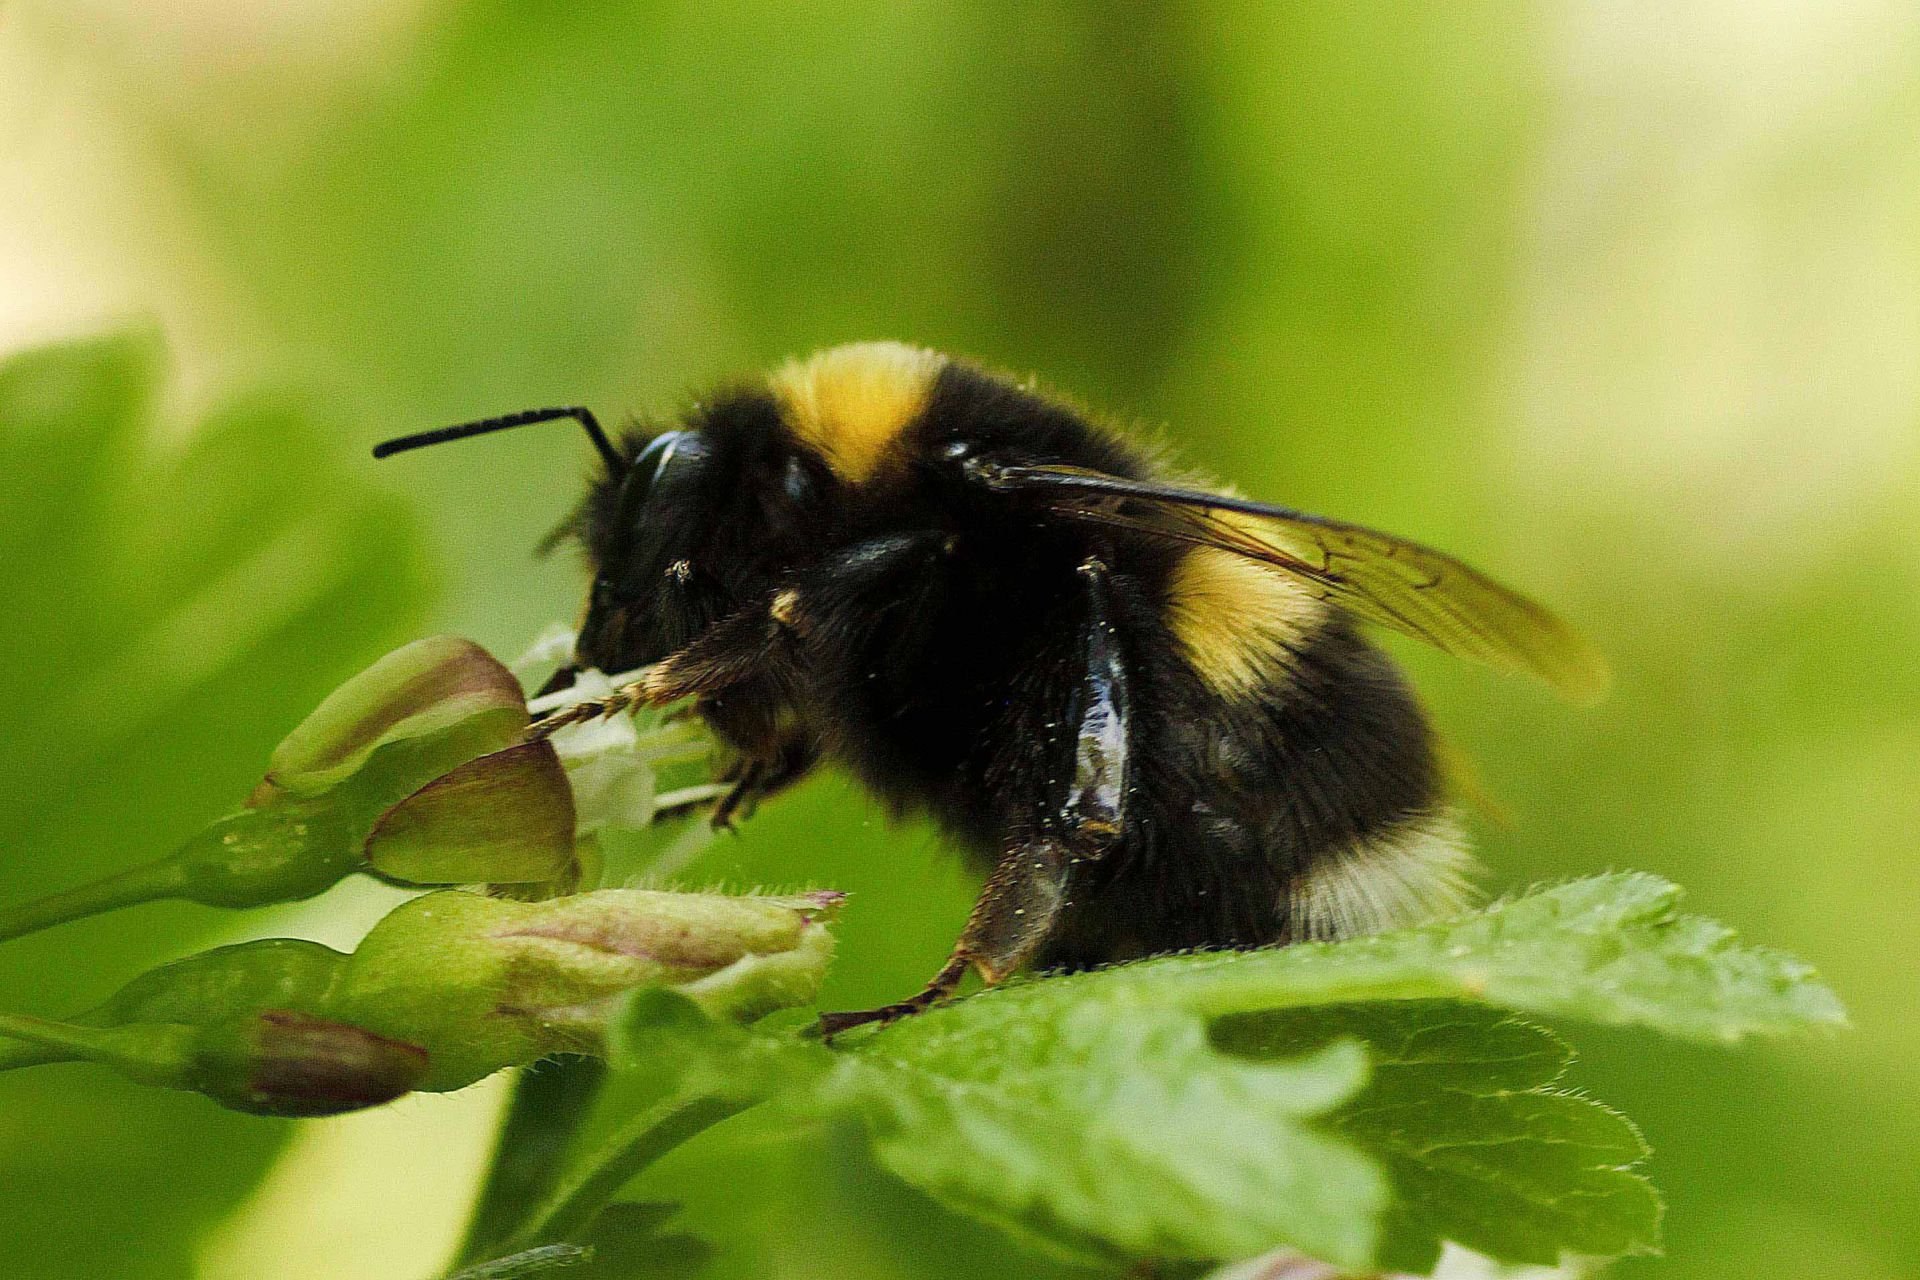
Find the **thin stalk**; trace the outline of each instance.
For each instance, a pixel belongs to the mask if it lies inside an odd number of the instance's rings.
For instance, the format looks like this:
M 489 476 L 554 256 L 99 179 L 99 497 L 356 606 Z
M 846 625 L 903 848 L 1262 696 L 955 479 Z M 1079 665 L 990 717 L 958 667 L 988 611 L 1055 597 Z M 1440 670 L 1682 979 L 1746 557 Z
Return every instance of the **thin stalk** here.
M 0 1033 L 60 1055 L 55 1060 L 92 1059 L 100 1052 L 100 1030 L 25 1015 L 0 1013 Z
M 192 1028 L 155 1025 L 121 1028 L 99 1028 L 60 1022 L 27 1015 L 0 1013 L 0 1034 L 59 1053 L 53 1060 L 86 1060 L 110 1066 L 138 1083 L 175 1085 L 186 1057 L 184 1040 L 192 1036 Z
M 184 868 L 178 861 L 168 858 L 124 871 L 83 886 L 0 910 L 0 941 L 5 941 L 57 925 L 128 906 L 177 896 L 185 884 Z
M 581 1171 L 561 1185 L 533 1215 L 509 1243 L 513 1249 L 581 1234 L 620 1187 L 664 1154 L 708 1128 L 754 1105 L 759 1099 L 702 1095 L 669 1099 L 644 1112 L 617 1131 Z
M 596 695 L 582 692 L 576 685 L 531 699 L 527 703 L 528 710 L 534 717 L 585 701 L 591 701 Z M 635 681 L 646 674 L 650 667 L 644 666 L 610 675 L 607 678 L 610 686 L 615 689 Z
M 574 1142 L 597 1098 L 607 1070 L 603 1061 L 577 1056 L 522 1069 L 516 1081 L 509 1108 L 499 1130 L 485 1180 L 458 1255 L 458 1264 L 471 1264 L 490 1255 L 492 1249 L 514 1235 L 535 1207 L 551 1196 Z
M 661 725 L 638 738 L 636 748 L 641 759 L 650 765 L 666 765 L 704 760 L 712 751 L 712 739 L 698 722 L 690 720 L 676 720 Z
M 0 1072 L 26 1067 L 79 1060 L 78 1056 L 70 1050 L 41 1044 L 9 1039 L 0 1040 Z
M 696 807 L 721 798 L 728 794 L 732 788 L 729 784 L 710 783 L 689 786 L 661 793 L 654 798 L 655 819 L 672 815 L 674 810 Z
M 519 1253 L 470 1266 L 446 1276 L 443 1280 L 520 1280 L 524 1277 L 547 1273 L 560 1268 L 582 1265 L 592 1260 L 594 1250 L 571 1244 L 555 1244 L 535 1248 Z

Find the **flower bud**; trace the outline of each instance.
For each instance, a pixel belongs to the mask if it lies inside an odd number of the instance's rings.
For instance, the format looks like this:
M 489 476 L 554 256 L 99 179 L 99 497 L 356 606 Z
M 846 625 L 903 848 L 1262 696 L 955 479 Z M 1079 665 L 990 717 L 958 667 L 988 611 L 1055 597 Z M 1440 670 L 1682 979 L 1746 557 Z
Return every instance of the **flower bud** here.
M 428 1070 L 426 1050 L 337 1021 L 291 1010 L 267 1009 L 201 1024 L 143 1020 L 112 1026 L 91 1026 L 16 1015 L 0 1015 L 0 1033 L 45 1051 L 40 1057 L 0 1062 L 6 1068 L 46 1061 L 88 1061 L 108 1066 L 136 1083 L 199 1092 L 230 1108 L 256 1113 L 291 1116 L 327 1115 L 385 1103 L 416 1087 Z
M 329 1007 L 332 1014 L 385 1035 L 427 1047 L 432 1065 L 417 1088 L 443 1090 L 461 1087 L 497 1070 L 560 1052 L 602 1053 L 608 1024 L 628 992 L 656 985 L 678 991 L 723 1016 L 748 1017 L 814 997 L 832 952 L 831 938 L 821 922 L 841 900 L 837 893 L 778 898 L 611 889 L 543 902 L 517 902 L 454 891 L 426 895 L 400 907 L 374 927 L 350 959 Z
M 815 999 L 834 952 L 833 934 L 819 923 L 835 914 L 846 898 L 838 891 L 816 891 L 789 897 L 757 899 L 764 904 L 777 904 L 809 921 L 786 950 L 759 951 L 675 988 L 714 1017 L 750 1022 L 779 1009 L 808 1004 Z
M 565 875 L 574 863 L 575 817 L 567 776 L 550 741 L 526 742 L 474 759 L 424 786 L 379 816 L 364 842 L 364 857 L 370 868 L 385 877 L 407 883 L 432 884 L 479 882 L 518 884 L 553 880 Z
M 323 1008 L 349 957 L 317 942 L 293 939 L 266 939 L 216 948 L 164 964 L 134 978 L 101 1005 L 74 1020 L 82 1024 L 102 1027 L 144 1022 L 207 1025 L 266 1008 L 313 1010 Z
M 418 642 L 391 653 L 335 691 L 273 752 L 272 767 L 241 808 L 192 836 L 166 858 L 55 895 L 0 910 L 0 940 L 138 902 L 172 898 L 243 908 L 298 900 L 319 894 L 355 871 L 367 870 L 409 883 L 557 882 L 576 872 L 574 806 L 566 777 L 552 746 L 519 742 L 530 720 L 520 688 L 508 670 L 471 642 L 444 637 Z
M 163 894 L 219 906 L 246 907 L 311 898 L 356 871 L 369 870 L 395 881 L 428 884 L 549 881 L 563 877 L 575 862 L 572 794 L 551 745 L 517 741 L 529 720 L 519 687 L 504 667 L 468 641 L 441 638 L 414 643 L 385 657 L 332 694 L 274 753 L 273 766 L 244 808 L 215 822 L 146 874 L 171 879 Z
M 393 1100 L 416 1087 L 428 1071 L 428 1053 L 421 1047 L 375 1034 L 360 1027 L 292 1011 L 272 1009 L 210 1027 L 196 1040 L 185 1078 L 189 1086 L 235 1110 L 282 1116 L 323 1116 L 374 1106 Z
M 162 965 L 136 977 L 101 1004 L 64 1024 L 78 1031 L 112 1031 L 125 1028 L 138 1039 L 144 1028 L 194 1029 L 245 1017 L 266 1008 L 317 1011 L 323 1009 L 349 957 L 315 942 L 290 939 L 269 939 L 217 948 Z M 75 1047 L 15 1040 L 0 1040 L 0 1070 L 85 1057 L 89 1054 Z
M 511 672 L 480 647 L 464 639 L 442 636 L 420 640 L 391 652 L 335 690 L 272 752 L 268 773 L 248 803 L 259 806 L 287 794 L 309 794 L 325 790 L 352 775 L 384 744 L 440 735 L 452 728 L 466 726 L 480 744 L 468 757 L 507 746 L 529 723 L 522 692 Z

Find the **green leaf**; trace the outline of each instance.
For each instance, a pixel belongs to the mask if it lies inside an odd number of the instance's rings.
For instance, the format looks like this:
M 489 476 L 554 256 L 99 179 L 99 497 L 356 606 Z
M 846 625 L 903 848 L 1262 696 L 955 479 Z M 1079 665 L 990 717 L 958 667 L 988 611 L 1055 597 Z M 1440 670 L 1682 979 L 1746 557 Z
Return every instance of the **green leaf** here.
M 788 1035 L 715 1023 L 682 998 L 650 992 L 631 1001 L 613 1046 L 617 1069 L 648 1081 L 655 1108 L 632 1148 L 616 1143 L 576 1174 L 560 1220 L 580 1221 L 658 1151 L 658 1139 L 696 1098 L 732 1107 L 775 1096 L 803 1114 L 857 1113 L 885 1167 L 946 1205 L 1065 1258 L 1098 1261 L 1238 1259 L 1286 1246 L 1344 1267 L 1429 1271 L 1449 1240 L 1504 1262 L 1553 1263 L 1566 1253 L 1613 1256 L 1655 1249 L 1661 1204 L 1636 1167 L 1647 1152 L 1636 1130 L 1616 1113 L 1559 1085 L 1572 1054 L 1552 1033 L 1489 1006 L 1502 1003 L 1719 1039 L 1839 1020 L 1838 1003 L 1795 960 L 1737 944 L 1723 927 L 1677 913 L 1677 890 L 1648 876 L 1606 876 L 1502 902 L 1474 915 L 1345 943 L 1168 958 L 1002 987 L 849 1039 L 836 1054 Z
M 690 1233 L 662 1230 L 677 1208 L 669 1204 L 621 1202 L 604 1208 L 587 1234 L 586 1242 L 592 1249 L 592 1258 L 577 1275 L 579 1280 L 688 1280 L 704 1271 L 714 1252 L 713 1246 Z
M 1049 1007 L 1080 995 L 1122 988 L 1211 1017 L 1267 1008 L 1367 1000 L 1462 999 L 1545 1016 L 1648 1028 L 1691 1039 L 1730 1042 L 1751 1034 L 1774 1034 L 1846 1023 L 1841 1003 L 1804 962 L 1779 952 L 1740 944 L 1726 925 L 1678 912 L 1681 889 L 1655 876 L 1618 872 L 1579 880 L 1500 901 L 1481 911 L 1416 927 L 1335 943 L 1307 943 L 1252 952 L 1219 952 L 1162 958 L 983 993 L 976 1000 L 1004 1006 L 1000 1017 L 1022 1016 L 1035 1001 Z
M 1843 1020 L 1837 1000 L 1791 957 L 1738 945 L 1723 926 L 1677 913 L 1678 889 L 1648 875 L 1609 875 L 1542 890 L 1456 919 L 1340 943 L 1162 958 L 1082 974 L 1009 985 L 899 1022 L 856 1042 L 829 1098 L 861 1108 L 886 1166 L 947 1204 L 1056 1247 L 1128 1257 L 1239 1258 L 1284 1244 L 1341 1265 L 1429 1265 L 1444 1237 L 1517 1261 L 1553 1260 L 1564 1249 L 1613 1255 L 1653 1247 L 1659 1204 L 1631 1167 L 1645 1152 L 1632 1128 L 1602 1107 L 1550 1089 L 1567 1062 L 1557 1040 L 1474 1007 L 1475 1003 L 1627 1024 L 1716 1041 Z M 1258 1057 L 1221 1052 L 1271 1017 L 1292 1037 L 1264 1040 Z M 1323 1006 L 1380 1001 L 1341 1022 Z
M 622 1116 L 593 1153 L 556 1178 L 549 1194 L 530 1210 L 507 1243 L 508 1247 L 527 1247 L 549 1242 L 579 1240 L 587 1235 L 620 1188 L 668 1152 L 761 1101 L 763 1095 L 754 1086 L 733 1082 L 713 1088 L 700 1088 L 689 1076 L 652 1090 L 653 1103 Z M 732 1054 L 740 1045 L 723 1031 L 711 1042 L 694 1029 L 706 1016 L 690 1003 L 668 1015 L 675 1027 L 666 1034 L 690 1033 L 688 1049 L 694 1057 L 705 1056 L 709 1049 Z
M 1651 1185 L 1635 1168 L 1647 1149 L 1630 1122 L 1593 1100 L 1557 1087 L 1573 1054 L 1553 1033 L 1497 1010 L 1456 1002 L 1410 1001 L 1314 1007 L 1230 1016 L 1213 1025 L 1213 1043 L 1229 1052 L 1258 1060 L 1290 1057 L 1342 1038 L 1364 1042 L 1373 1071 L 1366 1089 L 1331 1116 L 1333 1128 L 1382 1162 L 1394 1189 L 1378 1264 L 1396 1271 L 1426 1273 L 1438 1261 L 1441 1243 L 1450 1240 L 1502 1261 L 1551 1265 L 1565 1252 L 1604 1257 L 1650 1252 L 1657 1246 L 1661 1205 Z
M 1213 1049 L 1199 1019 L 1088 1004 L 1051 1023 L 968 1025 L 958 1034 L 942 1026 L 956 1010 L 937 1010 L 899 1025 L 855 1053 L 837 1053 L 776 1027 L 743 1028 L 713 1020 L 683 996 L 652 990 L 633 997 L 612 1050 L 616 1069 L 649 1085 L 648 1096 L 704 1097 L 742 1102 L 778 1096 L 798 1114 L 854 1110 L 866 1119 L 882 1163 L 935 1198 L 1064 1257 L 1105 1262 L 1142 1257 L 1214 1258 L 1255 1253 L 1276 1239 L 1298 1239 L 1355 1265 L 1369 1258 L 1386 1183 L 1363 1157 L 1304 1124 L 1359 1088 L 1366 1070 L 1356 1045 L 1329 1045 L 1286 1064 L 1248 1062 Z M 575 1176 L 609 1196 L 631 1175 L 614 1147 Z
M 985 1001 L 969 1001 L 908 1019 L 865 1041 L 824 1092 L 827 1101 L 861 1110 L 883 1165 L 942 1202 L 1071 1257 L 1209 1259 L 1244 1257 L 1283 1242 L 1336 1262 L 1360 1267 L 1372 1259 L 1389 1188 L 1373 1163 L 1311 1122 L 1354 1094 L 1365 1081 L 1367 1063 L 1356 1044 L 1334 1043 L 1286 1062 L 1251 1062 L 1214 1049 L 1199 1018 L 1120 994 L 1083 991 L 1078 997 L 1004 1018 Z
M 607 1033 L 612 1086 L 643 1102 L 623 1114 L 592 1152 L 563 1167 L 546 1168 L 528 1191 L 546 1190 L 537 1204 L 502 1203 L 492 1207 L 494 1218 L 514 1228 L 492 1247 L 527 1248 L 557 1241 L 588 1239 L 596 1245 L 596 1274 L 645 1276 L 679 1274 L 705 1260 L 706 1247 L 686 1236 L 652 1242 L 652 1229 L 664 1215 L 655 1206 L 607 1205 L 626 1183 L 662 1155 L 708 1127 L 775 1095 L 803 1091 L 834 1068 L 835 1058 L 822 1044 L 798 1036 L 796 1027 L 779 1028 L 779 1015 L 749 1029 L 679 992 L 654 987 L 630 995 Z
M 16 607 L 0 613 L 0 685 L 9 717 L 0 745 L 0 904 L 13 904 L 159 857 L 251 786 L 274 743 L 341 679 L 413 630 L 431 597 L 418 542 L 397 503 L 372 493 L 308 414 L 286 401 L 250 399 L 190 425 L 156 421 L 164 356 L 150 334 L 49 346 L 0 361 L 0 555 Z M 0 1076 L 0 1108 L 12 1126 L 0 1149 L 0 1221 L 6 1221 L 8 1275 L 187 1275 L 208 1220 L 245 1193 L 286 1131 L 284 1125 L 224 1112 L 197 1097 L 129 1086 L 90 1066 Z M 9 943 L 0 959 L 0 1006 L 59 1015 L 99 1003 L 131 973 L 200 945 L 220 920 L 205 911 L 157 907 Z
M 609 1054 L 612 1065 L 625 1076 L 642 1081 L 655 1093 L 751 1100 L 768 1098 L 816 1082 L 832 1069 L 836 1060 L 828 1049 L 789 1030 L 780 1030 L 778 1014 L 751 1028 L 724 1019 L 686 995 L 663 987 L 634 992 L 610 1036 Z
M 591 1260 L 594 1251 L 584 1246 L 564 1244 L 542 1246 L 477 1264 L 446 1275 L 443 1280 L 522 1280 L 526 1277 L 544 1275 L 560 1269 L 578 1267 Z
M 489 1257 L 519 1226 L 526 1213 L 549 1193 L 568 1161 L 575 1142 L 597 1100 L 608 1071 L 603 1059 L 565 1055 L 520 1069 L 514 1082 L 512 1099 L 498 1129 L 493 1152 L 457 1257 L 462 1262 Z

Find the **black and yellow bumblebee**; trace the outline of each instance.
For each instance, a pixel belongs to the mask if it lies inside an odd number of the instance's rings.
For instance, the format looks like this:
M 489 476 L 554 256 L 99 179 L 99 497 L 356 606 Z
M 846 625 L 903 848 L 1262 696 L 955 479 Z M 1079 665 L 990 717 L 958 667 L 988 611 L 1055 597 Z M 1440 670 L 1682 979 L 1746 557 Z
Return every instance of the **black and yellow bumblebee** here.
M 1594 649 L 1546 610 L 1442 553 L 1368 528 L 1246 500 L 1178 474 L 1153 450 L 1054 396 L 930 350 L 888 342 L 838 346 L 696 403 L 672 429 L 612 441 L 584 408 L 538 409 L 387 442 L 377 455 L 533 422 L 575 419 L 606 463 L 572 524 L 595 571 L 576 663 L 609 672 L 648 668 L 634 684 L 537 727 L 687 698 L 740 760 L 722 817 L 829 761 L 846 768 L 897 813 L 926 813 L 986 869 L 985 887 L 948 961 L 919 995 L 882 1009 L 830 1016 L 829 1030 L 910 1013 L 953 992 L 971 966 L 990 984 L 1021 968 L 1083 968 L 1182 949 L 1251 947 L 1364 933 L 1460 903 L 1469 866 L 1427 720 L 1401 674 L 1360 628 L 1377 623 L 1497 667 L 1533 674 L 1576 701 L 1597 697 L 1608 677 Z

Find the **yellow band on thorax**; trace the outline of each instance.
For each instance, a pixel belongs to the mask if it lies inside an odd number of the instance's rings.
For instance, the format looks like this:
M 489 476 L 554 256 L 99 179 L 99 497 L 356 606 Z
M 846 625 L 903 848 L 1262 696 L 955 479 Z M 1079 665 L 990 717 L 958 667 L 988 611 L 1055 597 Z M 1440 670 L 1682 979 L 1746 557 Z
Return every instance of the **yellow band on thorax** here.
M 891 446 L 924 408 L 945 358 L 936 352 L 896 342 L 867 342 L 840 346 L 786 364 L 771 375 L 770 386 L 797 438 L 818 452 L 834 472 L 849 483 L 862 483 L 880 468 Z

